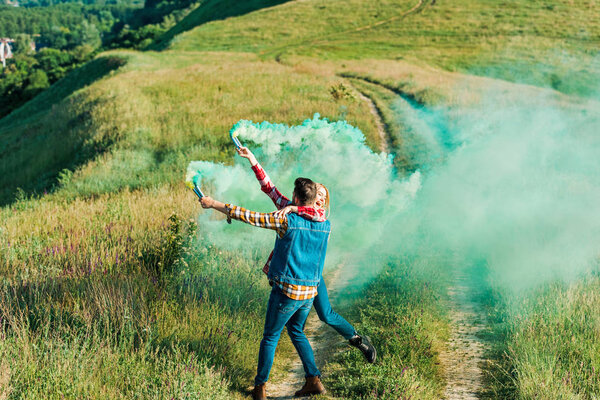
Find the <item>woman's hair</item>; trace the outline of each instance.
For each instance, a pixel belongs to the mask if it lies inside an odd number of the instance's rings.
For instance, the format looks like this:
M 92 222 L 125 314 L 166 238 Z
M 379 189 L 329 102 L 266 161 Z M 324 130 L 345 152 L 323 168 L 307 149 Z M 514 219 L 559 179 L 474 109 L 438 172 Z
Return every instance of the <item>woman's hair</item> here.
M 325 211 L 326 218 L 328 218 L 330 209 L 330 197 L 329 192 L 326 186 L 320 183 L 316 183 L 317 191 L 321 188 L 323 188 L 326 194 L 323 206 L 323 208 Z

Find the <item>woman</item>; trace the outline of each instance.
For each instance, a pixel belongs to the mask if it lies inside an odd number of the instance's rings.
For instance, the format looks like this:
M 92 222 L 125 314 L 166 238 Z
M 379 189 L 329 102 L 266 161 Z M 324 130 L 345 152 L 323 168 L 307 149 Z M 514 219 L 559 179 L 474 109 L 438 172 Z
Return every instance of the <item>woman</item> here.
M 304 218 L 316 221 L 324 221 L 329 207 L 329 194 L 327 189 L 323 184 L 318 184 L 317 198 L 314 207 L 308 207 L 296 206 L 276 188 L 251 151 L 247 147 L 242 147 L 237 150 L 239 155 L 248 160 L 261 186 L 261 190 L 269 196 L 274 203 L 279 213 L 287 214 L 293 212 Z M 360 349 L 369 363 L 374 363 L 376 359 L 376 351 L 368 337 L 359 335 L 351 324 L 333 310 L 330 303 L 325 283 L 322 278 L 317 288 L 318 293 L 313 304 L 320 320 L 331 326 L 353 346 Z M 272 251 L 262 271 L 268 273 L 269 268 L 273 253 Z

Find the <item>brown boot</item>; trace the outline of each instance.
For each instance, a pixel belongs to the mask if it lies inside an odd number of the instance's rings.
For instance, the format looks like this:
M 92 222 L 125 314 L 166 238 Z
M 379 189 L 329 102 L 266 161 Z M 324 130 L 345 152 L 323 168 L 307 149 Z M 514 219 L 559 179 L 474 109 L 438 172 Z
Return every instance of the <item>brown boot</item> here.
M 314 377 L 307 377 L 304 386 L 300 390 L 295 393 L 295 397 L 300 397 L 312 395 L 322 394 L 326 392 L 326 391 L 318 376 Z
M 255 386 L 252 392 L 253 400 L 267 400 L 266 391 L 266 385 L 264 382 L 263 384 Z

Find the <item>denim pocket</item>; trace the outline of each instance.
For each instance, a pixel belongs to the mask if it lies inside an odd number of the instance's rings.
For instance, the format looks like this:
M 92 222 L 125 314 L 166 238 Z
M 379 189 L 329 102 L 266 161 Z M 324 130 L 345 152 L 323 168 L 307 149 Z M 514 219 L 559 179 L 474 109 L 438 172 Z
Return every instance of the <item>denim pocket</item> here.
M 279 312 L 283 314 L 287 314 L 291 313 L 294 309 L 295 308 L 295 304 L 287 302 L 288 301 L 280 301 L 277 308 Z

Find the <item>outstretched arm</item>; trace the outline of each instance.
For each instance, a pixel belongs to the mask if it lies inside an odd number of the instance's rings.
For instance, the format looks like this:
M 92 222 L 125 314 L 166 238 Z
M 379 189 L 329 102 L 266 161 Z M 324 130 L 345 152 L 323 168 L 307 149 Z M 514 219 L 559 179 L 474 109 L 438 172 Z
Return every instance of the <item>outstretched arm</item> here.
M 284 235 L 288 227 L 287 216 L 276 216 L 272 213 L 261 213 L 248 210 L 238 206 L 223 203 L 208 196 L 206 196 L 200 199 L 203 208 L 212 208 L 228 216 L 229 218 L 239 220 L 254 226 L 261 227 L 267 229 L 275 230 L 281 238 Z
M 257 160 L 251 151 L 246 147 L 242 147 L 237 151 L 240 156 L 249 160 L 252 169 L 255 173 L 255 175 L 261 186 L 261 190 L 270 197 L 278 210 L 279 210 L 291 204 L 292 202 L 278 190 Z
M 212 198 L 208 196 L 204 196 L 199 200 L 203 208 L 207 209 L 211 208 L 216 210 L 227 215 L 229 214 L 229 209 L 228 209 L 226 204 Z
M 250 163 L 251 167 L 253 167 L 258 164 L 256 158 L 252 152 L 246 147 L 241 147 L 237 149 L 238 154 L 243 158 L 247 158 Z

